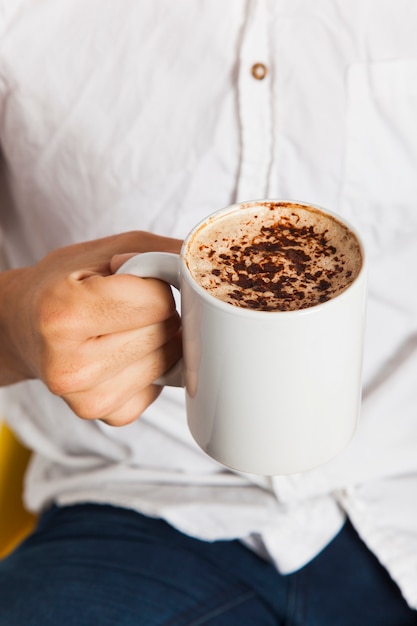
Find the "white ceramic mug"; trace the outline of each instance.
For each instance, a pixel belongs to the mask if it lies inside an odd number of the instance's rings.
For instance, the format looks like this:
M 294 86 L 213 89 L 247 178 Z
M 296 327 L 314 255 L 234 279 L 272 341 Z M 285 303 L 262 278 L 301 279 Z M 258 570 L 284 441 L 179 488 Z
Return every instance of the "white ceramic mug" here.
M 180 290 L 183 337 L 183 360 L 179 367 L 183 376 L 175 375 L 162 382 L 185 387 L 188 425 L 195 441 L 209 455 L 230 468 L 254 474 L 274 475 L 301 472 L 327 462 L 346 446 L 355 432 L 358 420 L 361 392 L 361 373 L 366 293 L 366 269 L 364 248 L 357 233 L 344 219 L 319 207 L 314 209 L 337 218 L 356 236 L 362 255 L 361 270 L 352 284 L 336 297 L 312 307 L 290 311 L 266 311 L 241 308 L 213 297 L 195 281 L 187 265 L 187 253 L 194 234 L 210 222 L 253 203 L 240 203 L 217 212 L 199 223 L 185 239 L 180 255 L 155 252 L 140 254 L 127 261 L 118 272 L 162 279 Z

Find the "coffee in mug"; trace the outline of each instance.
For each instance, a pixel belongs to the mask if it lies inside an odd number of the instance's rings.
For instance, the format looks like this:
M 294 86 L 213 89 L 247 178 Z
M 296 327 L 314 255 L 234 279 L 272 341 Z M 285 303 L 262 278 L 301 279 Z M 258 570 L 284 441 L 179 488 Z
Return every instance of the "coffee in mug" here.
M 269 311 L 288 311 L 301 309 L 317 305 L 337 296 L 355 280 L 361 268 L 362 258 L 359 242 L 351 230 L 337 218 L 311 206 L 288 202 L 277 202 L 265 201 L 241 206 L 240 210 L 225 214 L 220 218 L 208 220 L 195 232 L 189 242 L 185 253 L 187 266 L 195 281 L 213 296 L 233 305 L 256 310 Z

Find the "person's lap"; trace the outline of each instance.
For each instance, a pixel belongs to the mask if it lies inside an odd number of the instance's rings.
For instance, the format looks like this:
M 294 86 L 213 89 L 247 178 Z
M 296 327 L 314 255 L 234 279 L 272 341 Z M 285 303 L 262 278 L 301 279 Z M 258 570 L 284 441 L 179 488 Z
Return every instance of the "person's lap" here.
M 265 626 L 281 624 L 297 626 L 405 626 L 417 624 L 417 613 L 408 608 L 397 587 L 359 539 L 349 523 L 326 549 L 302 570 L 287 576 L 280 576 L 273 566 L 257 556 L 237 541 L 207 543 L 183 535 L 162 521 L 144 517 L 132 511 L 99 505 L 78 505 L 73 507 L 53 508 L 43 516 L 35 533 L 11 555 L 0 563 L 0 626 L 120 626 L 195 626 L 199 625 L 222 626 L 248 625 Z

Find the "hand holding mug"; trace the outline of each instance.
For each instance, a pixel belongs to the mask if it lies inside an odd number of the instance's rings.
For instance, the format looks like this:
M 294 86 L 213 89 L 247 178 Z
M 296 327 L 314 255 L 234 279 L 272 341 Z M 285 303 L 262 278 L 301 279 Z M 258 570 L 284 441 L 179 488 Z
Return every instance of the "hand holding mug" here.
M 158 395 L 161 388 L 152 383 L 181 356 L 180 323 L 169 287 L 160 281 L 113 274 L 116 261 L 111 258 L 118 254 L 155 250 L 173 252 L 179 250 L 179 241 L 142 232 L 132 232 L 71 246 L 54 251 L 34 266 L 0 274 L 2 299 L 0 310 L 1 384 L 8 384 L 29 378 L 41 378 L 53 393 L 62 397 L 78 416 L 88 419 L 101 419 L 112 425 L 123 425 L 137 418 Z

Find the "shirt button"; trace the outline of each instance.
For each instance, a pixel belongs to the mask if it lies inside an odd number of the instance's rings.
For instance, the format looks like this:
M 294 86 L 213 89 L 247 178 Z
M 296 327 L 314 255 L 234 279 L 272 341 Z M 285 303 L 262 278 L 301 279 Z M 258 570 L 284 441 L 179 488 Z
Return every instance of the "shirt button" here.
M 268 70 L 265 64 L 261 63 L 256 63 L 252 66 L 251 71 L 251 73 L 253 77 L 257 80 L 262 80 L 266 77 Z

